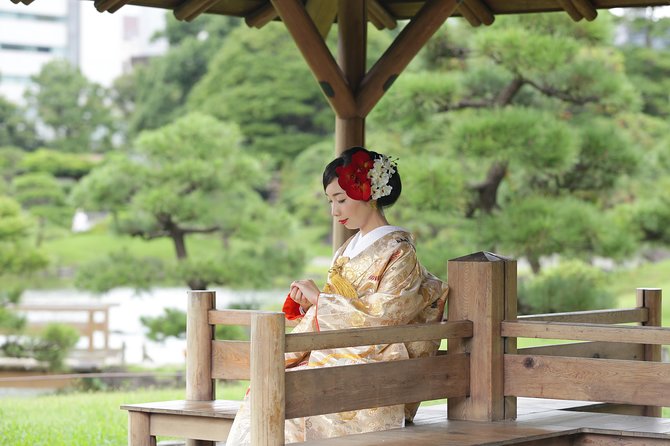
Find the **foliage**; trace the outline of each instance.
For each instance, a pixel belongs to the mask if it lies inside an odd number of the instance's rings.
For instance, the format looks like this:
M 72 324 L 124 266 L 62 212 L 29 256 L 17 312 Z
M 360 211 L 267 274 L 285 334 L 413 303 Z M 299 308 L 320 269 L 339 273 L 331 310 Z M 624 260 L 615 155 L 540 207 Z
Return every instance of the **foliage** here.
M 4 355 L 9 357 L 26 358 L 34 358 L 47 364 L 48 371 L 60 371 L 64 369 L 64 361 L 71 349 L 75 346 L 79 339 L 79 332 L 74 328 L 64 324 L 50 323 L 38 337 L 28 336 L 11 336 L 0 348 Z
M 561 263 L 553 268 L 549 268 L 526 282 L 521 282 L 519 289 L 519 297 L 520 313 L 527 314 L 534 314 L 564 311 L 576 311 L 611 308 L 613 307 L 613 295 L 607 291 L 605 284 L 605 275 L 598 269 L 578 260 L 569 260 Z
M 0 96 L 0 147 L 7 146 L 14 146 L 26 151 L 32 150 L 37 146 L 39 142 L 37 138 L 34 124 L 27 119 L 25 111 L 19 106 Z
M 232 31 L 211 61 L 208 72 L 194 88 L 188 100 L 190 110 L 200 110 L 222 119 L 238 123 L 246 138 L 245 143 L 257 153 L 270 153 L 282 162 L 332 133 L 332 114 L 317 85 L 287 32 L 281 25 L 270 23 L 261 30 L 249 29 L 245 26 L 241 26 Z
M 133 255 L 126 249 L 110 252 L 106 257 L 101 257 L 78 268 L 75 279 L 75 284 L 78 288 L 90 290 L 99 293 L 103 293 L 120 286 L 134 287 L 138 291 L 147 291 L 157 282 L 164 280 L 165 274 L 165 264 L 158 259 L 150 257 L 141 257 Z
M 52 133 L 49 143 L 51 147 L 70 152 L 103 152 L 111 148 L 111 139 L 114 131 L 110 111 L 105 104 L 106 92 L 104 88 L 86 79 L 78 69 L 65 60 L 55 60 L 45 64 L 37 75 L 33 76 L 34 87 L 26 91 L 26 99 L 29 106 L 37 113 L 38 122 Z
M 145 132 L 139 136 L 128 158 L 111 158 L 108 164 L 97 168 L 74 189 L 73 198 L 77 204 L 100 210 L 109 210 L 118 213 L 116 228 L 119 232 L 148 239 L 168 237 L 173 241 L 178 262 L 176 266 L 166 265 L 170 273 L 184 280 L 192 289 L 201 289 L 212 283 L 235 285 L 262 277 L 266 280 L 284 272 L 281 268 L 268 272 L 267 263 L 257 261 L 254 255 L 263 255 L 266 260 L 282 260 L 281 264 L 294 269 L 302 266 L 290 249 L 278 249 L 277 240 L 289 233 L 292 228 L 283 221 L 284 214 L 273 209 L 262 198 L 259 192 L 264 182 L 260 163 L 239 148 L 241 135 L 236 125 L 218 121 L 207 115 L 195 113 L 186 116 L 158 130 Z M 216 254 L 188 256 L 186 236 L 199 233 L 221 234 L 223 250 Z M 235 239 L 254 240 L 256 249 L 242 249 L 235 243 Z M 79 283 L 96 283 L 89 279 Z M 104 281 L 104 287 L 111 286 L 110 282 Z M 182 156 L 187 149 L 189 157 Z M 241 271 L 233 275 L 229 271 Z
M 21 212 L 19 205 L 13 200 L 8 197 L 4 197 L 0 196 L 0 275 L 23 275 L 37 270 L 45 266 L 47 262 L 45 257 L 37 250 L 29 246 L 26 242 L 31 227 L 31 223 Z
M 65 153 L 55 150 L 41 148 L 36 151 L 25 155 L 21 160 L 19 166 L 25 172 L 36 172 L 47 173 L 59 178 L 66 178 L 78 180 L 90 172 L 93 167 L 98 163 L 91 155 Z
M 166 54 L 154 58 L 146 65 L 140 65 L 115 80 L 111 96 L 125 126 L 125 132 L 130 139 L 144 130 L 155 129 L 165 125 L 185 114 L 185 102 L 192 88 L 207 72 L 210 60 L 221 44 L 222 40 L 237 22 L 234 18 L 215 16 L 203 16 L 192 22 L 179 22 L 169 13 L 166 30 L 155 37 L 167 37 L 170 47 Z

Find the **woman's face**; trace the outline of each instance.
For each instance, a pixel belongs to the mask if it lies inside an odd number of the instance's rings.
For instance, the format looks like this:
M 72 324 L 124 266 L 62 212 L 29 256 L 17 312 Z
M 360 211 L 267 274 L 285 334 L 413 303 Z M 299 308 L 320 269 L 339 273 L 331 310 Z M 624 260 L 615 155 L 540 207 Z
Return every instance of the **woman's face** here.
M 336 178 L 326 187 L 325 192 L 328 200 L 331 206 L 331 214 L 337 223 L 344 225 L 349 230 L 359 229 L 367 223 L 376 211 L 372 208 L 368 202 L 353 199 L 348 196 L 338 183 Z

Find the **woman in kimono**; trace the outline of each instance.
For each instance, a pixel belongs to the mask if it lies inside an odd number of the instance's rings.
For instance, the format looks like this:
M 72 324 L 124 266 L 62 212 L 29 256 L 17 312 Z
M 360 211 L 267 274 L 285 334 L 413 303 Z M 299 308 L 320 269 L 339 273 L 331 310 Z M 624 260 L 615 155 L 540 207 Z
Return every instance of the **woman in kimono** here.
M 446 284 L 427 272 L 417 260 L 413 236 L 403 228 L 389 225 L 383 210 L 394 204 L 400 195 L 402 186 L 396 163 L 387 156 L 354 146 L 326 166 L 323 176 L 323 186 L 335 220 L 347 228 L 359 231 L 337 250 L 330 268 L 326 285 L 321 290 L 312 280 L 299 280 L 292 283 L 284 308 L 287 318 L 301 318 L 299 324 L 293 329 L 294 333 L 417 323 L 436 322 L 442 319 L 448 289 Z M 286 420 L 285 438 L 288 443 L 403 427 L 405 419 L 411 421 L 418 407 L 418 403 L 375 408 Z M 424 341 L 404 344 L 385 344 L 291 353 L 285 355 L 286 368 L 299 369 L 405 359 L 435 354 L 440 341 Z M 248 400 L 242 404 L 231 429 L 226 445 L 241 445 L 250 443 L 249 406 Z

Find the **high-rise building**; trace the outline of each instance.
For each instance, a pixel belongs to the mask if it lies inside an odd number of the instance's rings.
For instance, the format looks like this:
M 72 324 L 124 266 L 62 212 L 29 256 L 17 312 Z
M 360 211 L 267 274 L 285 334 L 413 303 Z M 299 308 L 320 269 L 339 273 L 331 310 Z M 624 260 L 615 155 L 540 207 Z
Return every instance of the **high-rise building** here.
M 78 67 L 80 60 L 80 2 L 76 0 L 51 0 L 35 2 L 29 6 L 7 2 L 0 3 L 0 94 L 10 100 L 21 103 L 23 97 L 23 93 L 30 83 L 30 77 L 38 73 L 44 64 L 56 58 L 65 58 Z
M 28 5 L 0 0 L 0 95 L 14 102 L 22 102 L 24 92 L 30 84 L 30 78 L 39 72 L 44 64 L 56 58 L 65 58 L 80 69 L 89 80 L 108 86 L 117 77 L 137 63 L 141 63 L 168 50 L 165 39 L 153 40 L 153 35 L 165 27 L 165 10 L 132 6 L 126 6 L 113 14 L 96 12 L 92 2 L 82 2 L 78 0 L 37 0 Z

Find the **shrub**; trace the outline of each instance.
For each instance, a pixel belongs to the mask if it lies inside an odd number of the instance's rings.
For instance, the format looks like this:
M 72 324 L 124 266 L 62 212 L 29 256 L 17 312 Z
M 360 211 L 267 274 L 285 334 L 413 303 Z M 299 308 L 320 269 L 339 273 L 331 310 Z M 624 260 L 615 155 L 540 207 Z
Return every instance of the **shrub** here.
M 50 370 L 61 370 L 63 367 L 64 360 L 78 341 L 80 336 L 76 329 L 67 325 L 54 323 L 47 326 L 34 346 L 34 356 L 37 360 L 47 362 Z
M 608 308 L 613 306 L 614 298 L 605 288 L 605 277 L 602 271 L 579 260 L 572 260 L 563 262 L 554 268 L 549 268 L 533 278 L 519 284 L 519 309 L 521 313 L 542 313 L 586 310 Z

